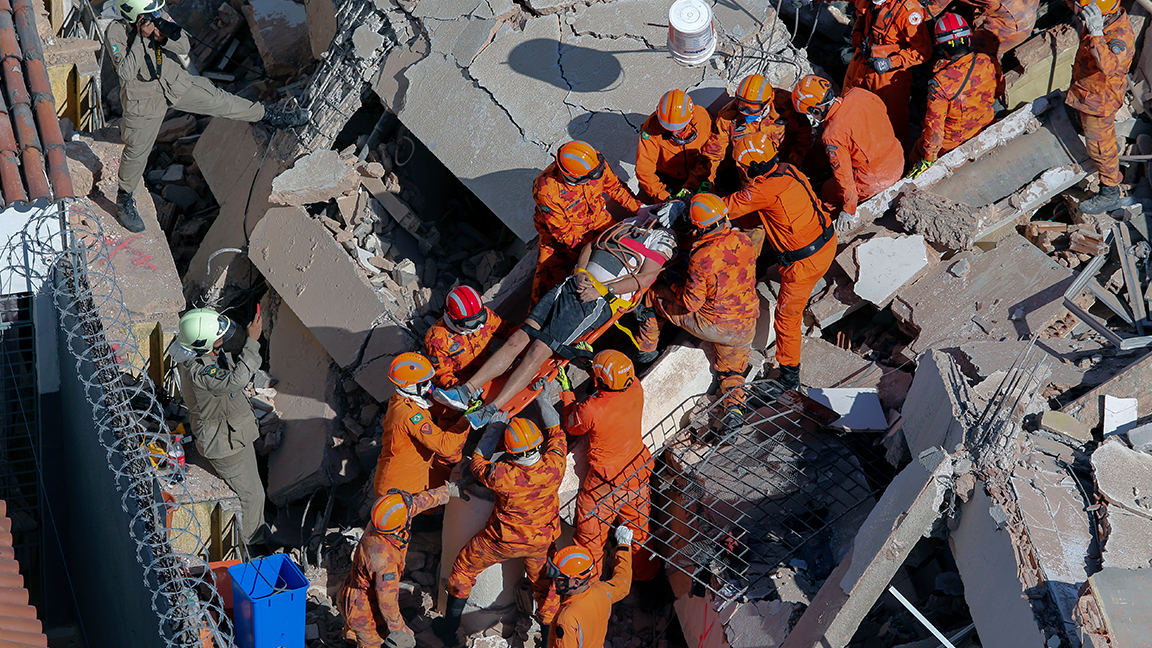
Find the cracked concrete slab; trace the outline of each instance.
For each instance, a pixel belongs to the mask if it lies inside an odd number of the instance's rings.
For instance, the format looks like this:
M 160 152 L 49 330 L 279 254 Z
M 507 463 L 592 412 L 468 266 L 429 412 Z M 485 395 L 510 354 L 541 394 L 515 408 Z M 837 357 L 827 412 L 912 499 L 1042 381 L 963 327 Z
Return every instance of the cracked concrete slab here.
M 504 111 L 480 88 L 472 84 L 453 60 L 443 54 L 433 53 L 403 72 L 409 84 L 404 105 L 399 115 L 404 124 L 467 186 L 496 213 L 517 236 L 526 241 L 533 239 L 536 233 L 532 220 L 534 205 L 530 189 L 535 177 L 552 161 L 549 154 L 526 139 Z
M 446 21 L 456 20 L 462 18 L 471 17 L 488 18 L 493 17 L 492 9 L 486 0 L 426 0 L 417 4 L 411 11 L 411 15 L 419 20 L 432 19 Z
M 432 50 L 442 54 L 451 55 L 461 67 L 469 67 L 477 56 L 493 38 L 493 34 L 499 23 L 493 19 L 466 18 L 452 21 L 428 21 L 424 24 L 432 35 Z
M 594 142 L 597 147 L 616 174 L 635 191 L 640 190 L 635 174 L 635 158 L 640 124 L 633 125 L 632 120 L 637 117 L 608 112 L 587 113 L 584 121 L 574 120 L 569 126 L 568 133 L 570 138 Z
M 577 36 L 587 35 L 599 38 L 617 38 L 625 36 L 642 40 L 651 48 L 664 48 L 667 44 L 667 14 L 670 4 L 669 0 L 617 0 L 615 1 L 595 4 L 579 13 L 571 23 L 571 28 Z M 661 15 L 665 16 L 663 20 L 655 19 Z

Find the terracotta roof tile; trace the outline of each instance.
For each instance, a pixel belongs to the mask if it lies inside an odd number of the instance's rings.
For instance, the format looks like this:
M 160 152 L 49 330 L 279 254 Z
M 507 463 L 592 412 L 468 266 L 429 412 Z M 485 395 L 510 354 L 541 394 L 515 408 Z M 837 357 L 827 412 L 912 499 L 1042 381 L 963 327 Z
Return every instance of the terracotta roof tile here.
M 0 614 L 0 648 L 23 648 L 47 646 L 47 639 L 34 607 L 27 604 L 29 599 L 28 591 L 24 587 L 23 578 L 19 573 L 19 564 L 9 558 L 12 554 L 12 535 L 8 533 L 0 533 L 0 573 Z M 6 516 L 6 502 L 0 499 L 0 529 L 11 530 L 11 519 Z M 0 31 L 4 21 L 0 17 Z M 0 0 L 2 4 L 8 0 Z

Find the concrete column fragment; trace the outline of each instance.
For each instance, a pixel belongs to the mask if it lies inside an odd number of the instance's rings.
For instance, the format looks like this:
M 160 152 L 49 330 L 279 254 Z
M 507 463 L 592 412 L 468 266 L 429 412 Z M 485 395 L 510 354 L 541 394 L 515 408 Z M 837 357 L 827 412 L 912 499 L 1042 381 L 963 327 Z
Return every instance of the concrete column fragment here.
M 909 450 L 914 457 L 929 448 L 939 446 L 950 452 L 967 446 L 969 425 L 976 417 L 977 398 L 968 385 L 967 380 L 953 357 L 943 351 L 929 351 L 921 359 L 901 412 L 904 422 L 903 427 Z
M 786 648 L 842 648 L 848 644 L 860 623 L 890 582 L 919 539 L 928 533 L 937 519 L 946 493 L 951 487 L 953 463 L 951 458 L 937 447 L 923 453 L 896 476 L 859 530 L 851 550 L 829 577 L 781 647 Z
M 1131 398 L 1147 393 L 1148 384 L 1152 384 L 1152 353 L 1145 352 L 1141 358 L 1115 376 L 1061 409 L 1089 427 L 1095 428 L 1103 422 L 1103 396 L 1108 395 L 1121 398 Z M 1152 398 L 1144 398 L 1139 401 L 1137 413 L 1140 418 L 1152 413 Z

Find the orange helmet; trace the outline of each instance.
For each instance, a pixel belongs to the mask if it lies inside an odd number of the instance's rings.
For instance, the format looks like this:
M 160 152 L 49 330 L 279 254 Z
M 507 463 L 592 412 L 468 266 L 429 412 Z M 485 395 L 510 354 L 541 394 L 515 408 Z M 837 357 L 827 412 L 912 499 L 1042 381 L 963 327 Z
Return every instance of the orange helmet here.
M 1082 8 L 1092 4 L 1096 4 L 1104 15 L 1108 15 L 1116 12 L 1120 6 L 1119 0 L 1076 0 L 1077 4 Z
M 607 389 L 613 391 L 620 391 L 629 387 L 632 383 L 635 375 L 632 361 L 622 352 L 612 349 L 607 349 L 596 354 L 593 360 L 592 375 Z
M 830 82 L 825 78 L 815 75 L 807 75 L 792 89 L 792 99 L 797 112 L 807 115 L 830 102 L 835 98 Z
M 398 533 L 408 524 L 408 507 L 402 493 L 392 492 L 378 499 L 371 510 L 371 520 L 374 527 L 381 532 L 387 534 Z
M 690 208 L 690 217 L 693 224 L 700 229 L 705 229 L 723 220 L 727 221 L 728 210 L 722 199 L 715 195 L 708 193 L 699 193 L 692 197 Z
M 591 578 L 595 564 L 591 552 L 587 549 L 579 545 L 571 545 L 556 552 L 550 561 L 550 574 L 553 578 L 557 592 L 562 595 L 568 594 L 581 589 L 588 583 Z
M 408 387 L 431 380 L 435 376 L 435 371 L 430 361 L 423 355 L 413 352 L 406 352 L 397 356 L 390 365 L 389 376 L 390 380 L 399 387 Z
M 769 162 L 777 156 L 778 151 L 775 143 L 767 132 L 761 131 L 738 139 L 734 145 L 733 156 L 738 165 L 745 169 L 755 162 Z
M 578 140 L 574 140 L 563 145 L 557 150 L 556 159 L 557 164 L 565 180 L 571 184 L 579 184 L 602 177 L 605 167 L 605 160 L 599 152 L 586 142 Z
M 742 113 L 751 114 L 761 112 L 765 104 L 773 99 L 774 89 L 764 76 L 759 74 L 753 74 L 742 80 L 737 88 L 737 98 L 739 102 L 739 108 Z
M 672 133 L 676 133 L 687 127 L 691 122 L 694 109 L 694 102 L 683 90 L 675 89 L 664 94 L 657 107 L 656 116 L 662 127 Z
M 525 418 L 516 417 L 510 420 L 504 432 L 504 443 L 506 451 L 513 454 L 522 454 L 538 448 L 543 442 L 542 434 L 536 424 Z

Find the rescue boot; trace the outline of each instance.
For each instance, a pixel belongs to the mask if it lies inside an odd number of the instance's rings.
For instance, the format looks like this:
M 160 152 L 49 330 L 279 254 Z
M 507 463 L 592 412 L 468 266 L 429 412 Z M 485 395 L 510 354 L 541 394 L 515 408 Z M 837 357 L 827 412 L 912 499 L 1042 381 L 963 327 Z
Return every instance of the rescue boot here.
M 443 643 L 446 648 L 455 648 L 461 644 L 458 634 L 463 612 L 467 599 L 449 595 L 446 605 L 444 617 L 432 620 L 432 629 L 434 633 Z
M 549 640 L 550 626 L 541 624 L 540 631 L 541 636 L 541 640 L 538 648 L 548 648 Z
M 1106 213 L 1120 207 L 1121 199 L 1120 190 L 1118 186 L 1109 186 L 1101 184 L 1099 193 L 1091 198 L 1082 201 L 1079 206 L 1080 210 L 1083 214 L 1092 215 Z
M 636 364 L 649 364 L 653 362 L 658 358 L 660 353 L 659 349 L 654 349 L 650 351 L 637 351 L 636 356 Z
M 310 116 L 309 111 L 305 109 L 287 110 L 265 106 L 265 114 L 261 122 L 274 129 L 281 130 L 295 128 L 308 123 Z
M 138 212 L 134 198 L 132 194 L 119 190 L 117 196 L 117 217 L 121 224 L 129 231 L 135 233 L 143 232 L 145 229 L 145 225 Z
M 801 366 L 780 365 L 774 377 L 770 378 L 770 381 L 760 387 L 759 396 L 768 404 L 775 402 L 785 393 L 800 386 L 799 374 Z

